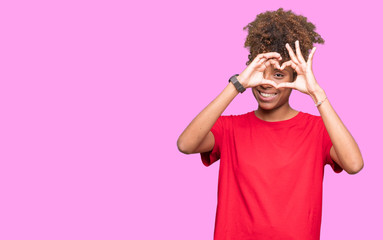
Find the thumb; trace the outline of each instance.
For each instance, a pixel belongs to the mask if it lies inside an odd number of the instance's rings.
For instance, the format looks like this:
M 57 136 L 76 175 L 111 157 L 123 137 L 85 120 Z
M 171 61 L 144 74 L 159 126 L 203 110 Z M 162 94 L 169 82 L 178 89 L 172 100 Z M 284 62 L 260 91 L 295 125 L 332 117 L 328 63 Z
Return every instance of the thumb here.
M 277 85 L 277 89 L 282 88 L 289 88 L 296 89 L 296 86 L 295 82 L 283 82 L 285 83 L 280 83 Z
M 263 79 L 256 85 L 260 85 L 271 86 L 275 88 L 277 88 L 277 84 L 273 81 L 265 79 Z

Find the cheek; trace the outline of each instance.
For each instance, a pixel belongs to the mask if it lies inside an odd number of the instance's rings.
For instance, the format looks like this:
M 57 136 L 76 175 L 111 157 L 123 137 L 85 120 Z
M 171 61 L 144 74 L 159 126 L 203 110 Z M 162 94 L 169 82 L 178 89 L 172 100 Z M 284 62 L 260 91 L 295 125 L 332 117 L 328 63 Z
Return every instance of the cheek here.
M 252 88 L 252 92 L 254 97 L 256 98 L 256 91 L 258 91 L 254 88 Z
M 283 98 L 289 98 L 290 95 L 292 91 L 292 89 L 288 88 L 284 88 L 286 89 L 281 90 L 281 96 L 283 96 Z
M 281 80 L 278 82 L 293 82 L 295 80 L 292 75 L 291 76 L 287 76 L 285 77 Z
M 295 80 L 297 77 L 297 73 L 294 71 L 291 75 L 293 80 L 291 81 L 295 81 Z

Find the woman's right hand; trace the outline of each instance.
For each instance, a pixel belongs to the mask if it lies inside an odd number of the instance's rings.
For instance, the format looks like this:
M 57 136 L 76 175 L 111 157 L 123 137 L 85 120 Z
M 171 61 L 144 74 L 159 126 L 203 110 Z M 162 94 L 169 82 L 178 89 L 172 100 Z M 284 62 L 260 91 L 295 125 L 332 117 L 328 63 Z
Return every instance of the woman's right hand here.
M 255 87 L 259 85 L 271 85 L 276 88 L 277 88 L 276 82 L 269 80 L 263 79 L 264 71 L 268 66 L 273 65 L 279 69 L 280 67 L 279 62 L 282 58 L 279 53 L 275 52 L 270 52 L 268 53 L 258 54 L 256 57 L 247 67 L 237 78 L 240 83 L 246 88 L 251 88 Z

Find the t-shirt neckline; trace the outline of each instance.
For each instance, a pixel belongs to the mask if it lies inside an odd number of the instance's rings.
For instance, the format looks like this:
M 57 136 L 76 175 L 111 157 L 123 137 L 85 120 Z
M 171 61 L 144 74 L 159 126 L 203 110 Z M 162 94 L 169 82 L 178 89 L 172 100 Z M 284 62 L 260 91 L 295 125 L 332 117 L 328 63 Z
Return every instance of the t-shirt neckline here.
M 302 118 L 304 114 L 300 111 L 293 117 L 289 119 L 285 120 L 272 122 L 263 120 L 256 116 L 255 111 L 253 111 L 249 114 L 253 116 L 252 118 L 257 122 L 265 125 L 272 126 L 289 126 L 293 125 L 298 122 Z

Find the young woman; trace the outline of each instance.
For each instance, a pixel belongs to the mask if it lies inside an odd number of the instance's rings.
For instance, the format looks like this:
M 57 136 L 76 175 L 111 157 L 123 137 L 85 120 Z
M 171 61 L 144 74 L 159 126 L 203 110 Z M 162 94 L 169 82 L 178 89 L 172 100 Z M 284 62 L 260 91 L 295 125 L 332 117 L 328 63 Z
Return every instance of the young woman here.
M 248 66 L 241 74 L 233 76 L 222 92 L 204 109 L 193 120 L 182 133 L 177 142 L 180 151 L 187 154 L 200 152 L 203 163 L 207 166 L 220 159 L 217 212 L 214 236 L 214 240 L 235 239 L 255 239 L 259 240 L 282 239 L 319 239 L 320 233 L 322 202 L 322 184 L 325 164 L 330 164 L 333 170 L 338 173 L 344 170 L 350 174 L 355 174 L 363 168 L 363 160 L 357 144 L 334 110 L 324 91 L 315 79 L 312 69 L 313 58 L 315 51 L 314 43 L 323 43 L 321 36 L 315 32 L 315 26 L 304 17 L 282 9 L 276 11 L 259 14 L 256 19 L 245 27 L 249 31 L 245 46 L 250 48 Z M 250 89 L 258 103 L 258 110 L 237 116 L 220 116 L 234 98 L 246 89 Z M 315 116 L 295 110 L 289 104 L 289 99 L 292 89 L 310 95 L 321 116 Z

